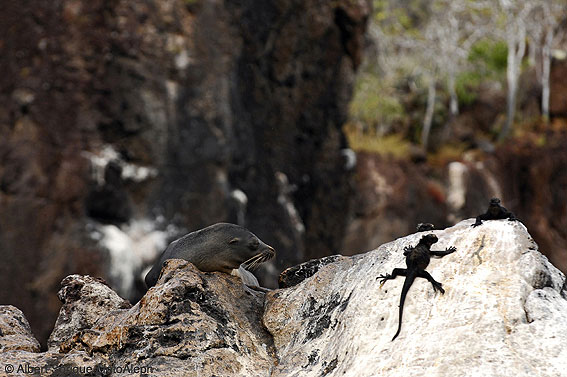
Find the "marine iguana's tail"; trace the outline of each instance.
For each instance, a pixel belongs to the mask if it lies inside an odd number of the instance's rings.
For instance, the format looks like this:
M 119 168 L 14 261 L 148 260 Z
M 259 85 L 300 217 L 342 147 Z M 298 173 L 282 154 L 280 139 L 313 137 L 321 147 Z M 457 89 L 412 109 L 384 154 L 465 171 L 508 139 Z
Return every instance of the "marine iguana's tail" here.
M 405 278 L 401 294 L 399 308 L 399 323 L 398 328 L 396 333 L 392 339 L 392 341 L 396 339 L 396 338 L 399 334 L 401 330 L 402 319 L 403 311 L 404 304 L 406 296 L 417 275 L 417 274 L 413 273 L 409 273 Z

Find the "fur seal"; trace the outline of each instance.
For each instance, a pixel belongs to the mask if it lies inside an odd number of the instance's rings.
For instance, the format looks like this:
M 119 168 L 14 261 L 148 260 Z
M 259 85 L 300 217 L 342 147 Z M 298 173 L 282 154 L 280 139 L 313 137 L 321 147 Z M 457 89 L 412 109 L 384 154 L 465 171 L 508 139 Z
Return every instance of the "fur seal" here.
M 169 259 L 183 259 L 192 263 L 200 270 L 206 272 L 219 271 L 231 274 L 233 270 L 238 270 L 242 265 L 247 268 L 253 268 L 271 259 L 276 255 L 273 248 L 263 242 L 255 235 L 246 228 L 231 223 L 218 223 L 193 232 L 171 242 L 145 277 L 146 286 L 150 288 L 156 284 L 165 261 Z

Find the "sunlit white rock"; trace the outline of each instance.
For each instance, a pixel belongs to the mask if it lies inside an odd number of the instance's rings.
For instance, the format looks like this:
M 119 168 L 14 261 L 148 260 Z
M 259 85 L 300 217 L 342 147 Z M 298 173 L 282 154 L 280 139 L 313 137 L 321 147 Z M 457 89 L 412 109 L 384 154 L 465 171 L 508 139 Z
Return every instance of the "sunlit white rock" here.
M 455 245 L 458 251 L 441 259 L 432 259 L 427 271 L 445 287 L 446 295 L 436 295 L 428 281 L 416 279 L 407 296 L 401 333 L 395 341 L 390 341 L 398 325 L 398 305 L 403 279 L 390 280 L 381 288 L 376 276 L 391 272 L 394 267 L 405 267 L 403 247 L 417 243 L 422 234 L 413 234 L 383 245 L 374 251 L 323 266 L 316 274 L 293 287 L 268 294 L 264 323 L 273 335 L 279 361 L 272 376 L 564 376 L 567 369 L 567 302 L 560 293 L 565 277 L 537 251 L 537 246 L 521 223 L 504 220 L 488 221 L 476 228 L 471 227 L 473 221 L 468 219 L 448 229 L 432 231 L 440 238 L 434 249 L 442 249 Z

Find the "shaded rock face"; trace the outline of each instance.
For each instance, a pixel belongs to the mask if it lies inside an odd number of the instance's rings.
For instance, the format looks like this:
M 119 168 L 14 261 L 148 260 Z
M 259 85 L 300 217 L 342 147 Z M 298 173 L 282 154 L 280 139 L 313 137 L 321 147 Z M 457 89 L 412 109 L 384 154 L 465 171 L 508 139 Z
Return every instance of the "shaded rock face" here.
M 345 228 L 343 213 L 349 209 L 349 175 L 340 150 L 346 146 L 340 128 L 345 118 L 353 73 L 360 62 L 365 24 L 370 9 L 368 1 L 308 2 L 293 0 L 271 2 L 257 0 L 237 1 L 89 1 L 37 1 L 5 3 L 0 16 L 0 72 L 0 213 L 0 249 L 8 262 L 0 266 L 0 301 L 15 304 L 26 312 L 35 333 L 44 341 L 59 307 L 55 294 L 59 281 L 71 272 L 103 277 L 130 299 L 139 298 L 135 281 L 165 241 L 155 242 L 142 262 L 110 242 L 107 230 L 127 232 L 133 221 L 143 220 L 154 224 L 146 232 L 164 231 L 168 224 L 177 227 L 165 235 L 172 238 L 220 221 L 240 222 L 278 250 L 277 268 L 263 272 L 264 284 L 276 286 L 276 271 L 302 261 L 307 257 L 337 253 Z M 131 267 L 127 277 L 112 273 L 118 260 Z M 244 193 L 244 202 L 233 203 L 234 192 Z M 281 185 L 275 175 L 283 176 L 288 184 Z
M 561 60 L 553 59 L 552 64 L 550 83 L 550 116 L 567 117 L 567 84 L 564 79 L 564 78 L 567 73 L 567 60 Z
M 433 169 L 424 164 L 414 164 L 409 161 L 400 161 L 367 153 L 358 153 L 355 182 L 356 192 L 353 202 L 352 216 L 350 219 L 343 245 L 343 252 L 350 255 L 374 249 L 378 245 L 405 234 L 414 232 L 418 223 L 432 223 L 438 228 L 443 228 L 450 225 L 449 212 L 446 190 L 442 181 L 430 178 Z
M 348 258 L 338 255 L 334 255 L 319 259 L 314 259 L 296 266 L 291 267 L 283 271 L 280 275 L 278 283 L 279 283 L 279 288 L 288 288 L 298 284 L 302 281 L 316 274 L 321 267 L 339 260 Z
M 553 135 L 548 139 L 544 148 L 535 148 L 528 143 L 517 145 L 507 145 L 497 151 L 494 161 L 489 162 L 487 166 L 495 175 L 504 192 L 509 193 L 509 205 L 516 214 L 526 225 L 544 253 L 556 267 L 566 274 L 567 270 L 567 206 L 565 195 L 567 188 L 567 150 L 565 146 L 567 142 L 567 133 Z
M 0 354 L 0 365 L 26 363 L 43 371 L 42 375 L 54 376 L 61 371 L 80 366 L 114 375 L 125 374 L 111 369 L 116 366 L 140 368 L 139 372 L 158 375 L 275 376 L 339 376 L 470 375 L 561 376 L 566 368 L 567 332 L 567 301 L 565 293 L 565 276 L 540 254 L 534 241 L 521 223 L 504 220 L 487 221 L 473 229 L 473 218 L 446 229 L 433 231 L 440 241 L 432 247 L 440 251 L 453 244 L 458 251 L 442 259 L 433 259 L 427 270 L 444 285 L 445 295 L 435 295 L 429 282 L 418 278 L 408 292 L 400 336 L 391 342 L 398 323 L 398 305 L 403 278 L 388 281 L 382 288 L 376 277 L 404 265 L 403 247 L 416 245 L 424 233 L 416 233 L 385 244 L 370 252 L 350 257 L 336 256 L 306 263 L 287 272 L 287 279 L 294 279 L 291 287 L 264 294 L 245 288 L 238 278 L 222 273 L 203 273 L 182 259 L 168 261 L 158 282 L 135 306 L 128 308 L 107 285 L 96 279 L 74 275 L 65 279 L 60 294 L 64 304 L 52 338 L 48 352 L 38 353 L 31 349 L 16 349 Z M 14 310 L 3 311 L 2 324 L 17 319 L 21 314 Z M 6 336 L 1 335 L 0 344 L 5 344 Z

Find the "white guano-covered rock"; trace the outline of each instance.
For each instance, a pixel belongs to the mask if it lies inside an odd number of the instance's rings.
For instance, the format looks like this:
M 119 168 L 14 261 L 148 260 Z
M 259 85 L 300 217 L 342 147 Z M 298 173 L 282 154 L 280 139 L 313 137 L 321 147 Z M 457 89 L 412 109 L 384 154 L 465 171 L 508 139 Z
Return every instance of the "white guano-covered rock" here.
M 521 223 L 504 220 L 488 221 L 473 229 L 471 220 L 465 220 L 450 228 L 413 234 L 383 245 L 371 252 L 350 258 L 341 258 L 320 268 L 318 272 L 293 287 L 275 291 L 267 295 L 264 324 L 273 336 L 279 362 L 271 375 L 277 376 L 567 376 L 567 301 L 561 291 L 566 277 L 541 255 L 526 229 Z M 435 233 L 440 241 L 431 248 L 441 250 L 454 245 L 458 251 L 441 259 L 433 258 L 427 270 L 446 290 L 445 295 L 435 294 L 431 284 L 424 279 L 418 278 L 410 289 L 405 303 L 403 323 L 399 337 L 391 342 L 398 325 L 398 307 L 403 281 L 402 277 L 387 281 L 381 289 L 377 276 L 391 272 L 395 267 L 406 268 L 402 248 L 415 245 L 424 234 Z

